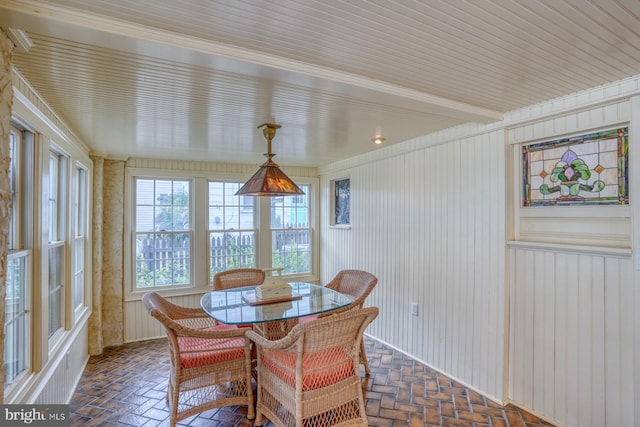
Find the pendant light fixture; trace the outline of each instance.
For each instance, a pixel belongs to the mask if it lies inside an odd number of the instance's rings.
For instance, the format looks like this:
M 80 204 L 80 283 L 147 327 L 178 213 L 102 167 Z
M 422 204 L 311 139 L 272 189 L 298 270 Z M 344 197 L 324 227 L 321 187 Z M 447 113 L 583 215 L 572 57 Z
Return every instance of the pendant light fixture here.
M 258 126 L 258 129 L 262 128 L 264 137 L 268 140 L 268 152 L 264 154 L 268 159 L 260 168 L 234 195 L 264 196 L 277 196 L 300 195 L 305 194 L 279 167 L 272 159 L 276 155 L 272 153 L 272 139 L 275 137 L 276 131 L 282 126 L 275 124 L 266 123 Z

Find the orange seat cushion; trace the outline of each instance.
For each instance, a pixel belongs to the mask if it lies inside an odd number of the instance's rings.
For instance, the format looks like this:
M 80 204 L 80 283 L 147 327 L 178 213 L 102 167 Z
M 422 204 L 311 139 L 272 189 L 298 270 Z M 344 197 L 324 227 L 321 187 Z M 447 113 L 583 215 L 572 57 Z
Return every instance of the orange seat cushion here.
M 318 319 L 318 315 L 309 315 L 307 316 L 303 316 L 299 318 L 298 319 L 299 323 L 301 324 L 310 322 Z
M 187 337 L 178 337 L 177 339 L 181 354 L 180 361 L 181 368 L 186 369 L 209 365 L 244 357 L 244 339 L 240 337 L 234 338 L 211 339 L 207 338 Z M 204 330 L 221 330 L 238 329 L 233 325 L 220 324 L 213 327 L 207 328 Z
M 213 328 L 223 327 L 221 326 L 227 326 L 233 328 L 249 328 L 253 329 L 253 323 L 243 324 L 239 324 L 237 325 L 227 324 L 222 323 Z
M 303 391 L 307 391 L 325 387 L 338 382 L 347 378 L 355 373 L 351 358 L 341 349 L 329 349 L 322 351 L 303 355 L 303 365 L 302 369 L 303 373 L 302 386 Z M 296 358 L 295 354 L 279 351 L 265 349 L 263 352 L 262 363 L 264 367 L 268 369 L 288 385 L 294 389 L 296 382 L 295 374 Z
M 240 324 L 236 326 L 239 328 L 249 328 L 253 329 L 253 324 L 251 323 L 249 324 Z

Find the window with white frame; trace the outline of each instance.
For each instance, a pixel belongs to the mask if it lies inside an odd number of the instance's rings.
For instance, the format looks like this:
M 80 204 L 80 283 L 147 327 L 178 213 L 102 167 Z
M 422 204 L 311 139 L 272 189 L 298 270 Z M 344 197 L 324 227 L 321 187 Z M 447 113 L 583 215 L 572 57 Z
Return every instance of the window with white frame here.
M 21 166 L 20 162 L 22 157 L 20 151 L 22 139 L 22 132 L 16 128 L 11 127 L 9 138 L 9 151 L 10 155 L 9 176 L 9 182 L 11 198 L 11 203 L 9 215 L 9 226 L 7 238 L 8 242 L 8 250 L 15 249 L 18 245 L 19 228 L 20 224 L 20 201 L 18 187 L 20 183 L 18 179 L 21 170 Z
M 72 267 L 73 277 L 73 283 L 72 306 L 74 310 L 74 318 L 77 319 L 79 312 L 85 305 L 85 254 L 87 243 L 87 238 L 88 194 L 87 187 L 88 183 L 87 174 L 87 169 L 81 165 L 77 165 L 74 172 L 74 183 L 75 189 L 74 193 L 75 223 L 73 239 L 73 263 Z
M 23 196 L 25 188 L 32 184 L 32 179 L 24 183 L 19 177 L 28 176 L 32 169 L 31 164 L 25 162 L 25 145 L 33 142 L 32 134 L 25 138 L 25 133 L 13 126 L 10 131 L 9 145 L 10 153 L 9 181 L 11 194 L 11 207 L 9 220 L 8 249 L 6 272 L 5 322 L 4 327 L 5 340 L 4 347 L 5 391 L 9 390 L 30 368 L 31 352 L 30 339 L 31 317 L 30 300 L 32 285 L 30 270 L 31 242 L 25 227 L 29 223 L 28 218 L 32 217 L 32 205 L 25 200 Z
M 18 150 L 20 146 L 21 138 L 21 132 L 17 129 L 12 127 L 10 131 L 9 140 L 9 149 L 10 161 L 8 174 L 11 199 L 11 204 L 9 214 L 9 226 L 7 238 L 7 242 L 8 250 L 12 250 L 16 248 L 17 244 L 17 240 L 19 223 L 19 219 L 16 214 L 19 212 L 18 185 L 17 179 L 20 172 L 20 156 Z
M 50 339 L 56 332 L 64 328 L 65 300 L 64 290 L 65 262 L 65 242 L 67 218 L 66 204 L 68 191 L 67 182 L 67 173 L 68 157 L 56 151 L 51 151 L 49 157 L 49 199 L 48 222 L 49 238 L 48 243 L 49 269 L 48 273 L 49 293 L 49 325 L 48 330 Z
M 133 223 L 135 247 L 135 289 L 140 289 L 189 285 L 191 280 L 192 240 L 193 235 L 191 213 L 191 194 L 192 180 L 184 179 L 134 177 L 134 219 Z
M 130 178 L 131 189 L 127 201 L 131 214 L 131 232 L 129 266 L 132 293 L 144 292 L 151 287 L 162 287 L 169 292 L 183 292 L 177 289 L 205 289 L 217 272 L 235 268 L 284 268 L 283 274 L 294 276 L 296 280 L 317 280 L 313 270 L 315 249 L 313 240 L 315 187 L 310 180 L 298 184 L 306 194 L 298 196 L 272 197 L 234 196 L 244 181 L 231 178 L 212 178 L 196 172 L 190 176 L 180 171 L 181 178 L 176 177 L 170 170 L 151 170 L 130 168 L 127 173 Z
M 243 268 L 256 267 L 256 245 L 257 229 L 255 211 L 255 198 L 248 196 L 234 196 L 243 183 L 219 181 L 208 181 L 208 215 L 209 269 L 210 281 L 215 273 L 235 268 Z
M 37 120 L 29 124 L 22 116 L 12 116 L 9 137 L 8 183 L 11 200 L 8 215 L 6 274 L 5 283 L 5 301 L 3 365 L 5 375 L 4 394 L 6 403 L 18 403 L 39 390 L 40 380 L 49 378 L 60 360 L 57 356 L 75 342 L 82 343 L 82 335 L 75 334 L 72 330 L 83 327 L 79 323 L 87 320 L 89 311 L 86 305 L 90 282 L 90 259 L 82 254 L 76 259 L 77 251 L 87 254 L 90 249 L 88 232 L 91 161 L 84 149 L 65 139 L 57 139 L 38 132 L 40 127 L 46 131 L 46 125 Z M 74 307 L 81 299 L 85 305 L 80 316 L 74 316 Z M 83 237 L 84 243 L 74 242 L 74 235 Z M 73 286 L 84 279 L 84 286 L 82 290 Z M 80 165 L 83 171 L 75 170 Z M 84 246 L 84 251 L 75 247 Z
M 272 268 L 283 268 L 283 274 L 299 274 L 311 272 L 311 237 L 310 208 L 308 195 L 310 191 L 310 185 L 299 185 L 305 194 L 303 195 L 272 197 L 270 205 L 271 245 Z

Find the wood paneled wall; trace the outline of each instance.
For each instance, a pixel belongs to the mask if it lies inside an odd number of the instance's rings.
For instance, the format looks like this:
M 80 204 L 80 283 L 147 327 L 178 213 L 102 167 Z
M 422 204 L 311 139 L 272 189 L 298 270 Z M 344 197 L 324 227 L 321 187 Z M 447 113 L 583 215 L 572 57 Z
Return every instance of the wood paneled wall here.
M 125 301 L 124 308 L 124 342 L 130 342 L 156 338 L 162 338 L 166 337 L 166 331 L 161 323 L 149 315 L 141 300 Z M 194 294 L 175 297 L 167 297 L 172 303 L 186 307 L 199 307 L 200 303 L 201 295 Z
M 38 374 L 40 377 L 38 383 L 33 385 L 20 403 L 32 402 L 36 404 L 57 404 L 70 402 L 73 395 L 80 380 L 89 357 L 87 339 L 88 330 L 85 322 L 82 327 L 73 332 L 73 337 L 68 347 L 54 354 L 42 371 Z
M 498 400 L 504 397 L 505 336 L 506 332 L 505 299 L 505 151 L 505 131 L 497 130 L 464 139 L 459 139 L 332 172 L 322 176 L 322 279 L 325 283 L 342 268 L 360 268 L 371 272 L 379 278 L 379 283 L 366 303 L 381 307 L 380 317 L 368 328 L 368 333 Z M 347 229 L 330 227 L 329 219 L 330 180 L 349 176 L 351 183 L 351 226 Z M 418 303 L 418 317 L 410 314 L 411 303 Z
M 509 396 L 516 403 L 570 427 L 634 426 L 634 406 L 636 402 L 633 383 L 634 361 L 633 351 L 634 335 L 633 315 L 634 311 L 632 264 L 629 250 L 626 254 L 586 252 L 556 248 L 529 247 L 525 244 L 512 248 L 513 274 L 511 282 Z
M 640 426 L 640 291 L 640 267 L 635 269 L 632 254 L 639 256 L 640 230 L 637 226 L 640 215 L 638 176 L 640 157 L 634 154 L 640 142 L 640 78 L 632 78 L 509 113 L 502 122 L 489 125 L 464 125 L 321 168 L 321 196 L 322 282 L 327 282 L 342 268 L 361 268 L 376 274 L 380 282 L 366 303 L 382 308 L 379 317 L 366 332 L 495 399 L 512 402 L 561 426 Z M 545 216 L 519 209 L 520 184 L 519 158 L 516 152 L 520 144 L 625 125 L 629 125 L 631 206 L 612 211 L 598 208 L 580 209 Z M 520 227 L 523 221 L 567 220 L 579 217 L 584 231 L 593 232 L 592 225 L 599 227 L 598 239 L 582 238 L 563 244 Z M 330 180 L 351 178 L 351 228 L 331 228 Z M 411 316 L 411 302 L 419 303 L 419 316 Z
M 634 244 L 633 225 L 640 212 L 632 207 L 640 195 L 636 178 L 640 162 L 634 153 L 639 141 L 635 128 L 640 122 L 632 117 L 638 103 L 632 96 L 608 100 L 599 98 L 598 102 L 591 104 L 574 103 L 574 108 L 562 114 L 533 118 L 527 123 L 511 128 L 509 140 L 514 147 L 514 159 L 518 159 L 520 144 L 552 139 L 564 135 L 576 135 L 600 129 L 629 126 L 630 206 L 545 208 L 541 209 L 520 208 L 516 187 L 513 197 L 515 241 L 510 242 L 510 306 L 509 397 L 511 401 L 560 425 L 585 427 L 638 425 L 638 415 L 634 413 L 639 391 L 633 377 L 638 375 L 638 354 L 633 351 L 640 332 L 633 320 L 634 314 L 640 307 L 635 293 L 632 251 Z M 621 82 L 607 89 L 593 91 L 595 95 L 614 94 L 638 88 L 637 80 Z

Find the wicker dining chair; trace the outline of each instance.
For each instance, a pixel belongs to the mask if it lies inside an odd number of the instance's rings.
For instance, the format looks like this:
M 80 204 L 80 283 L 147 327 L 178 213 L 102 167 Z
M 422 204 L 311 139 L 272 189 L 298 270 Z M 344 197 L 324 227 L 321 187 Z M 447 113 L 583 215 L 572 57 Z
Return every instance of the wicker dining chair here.
M 219 291 L 248 286 L 256 286 L 260 285 L 264 282 L 266 275 L 265 271 L 255 268 L 238 268 L 215 273 L 213 280 L 213 291 Z M 240 324 L 239 327 L 247 328 L 246 327 L 252 328 L 253 324 Z
M 284 338 L 272 341 L 249 329 L 245 334 L 256 344 L 258 362 L 257 401 L 255 425 L 262 426 L 263 416 L 279 427 L 292 427 L 364 426 L 368 425 L 359 370 L 359 352 L 364 330 L 379 314 L 376 306 L 363 309 L 353 310 L 296 325 Z
M 265 279 L 265 273 L 263 270 L 255 268 L 238 268 L 219 272 L 214 275 L 213 282 L 213 290 L 224 290 L 241 287 L 250 286 L 257 286 L 263 283 Z
M 362 270 L 350 269 L 339 271 L 334 279 L 325 285 L 327 287 L 343 294 L 349 295 L 353 300 L 351 304 L 345 307 L 319 315 L 320 318 L 337 314 L 349 310 L 364 308 L 363 307 L 365 300 L 377 284 L 378 280 L 373 274 Z M 370 373 L 364 342 L 362 339 L 360 353 L 360 363 L 364 366 L 365 373 L 368 377 Z M 307 318 L 305 321 L 312 320 Z
M 352 303 L 344 309 L 362 308 L 367 297 L 372 291 L 379 280 L 374 275 L 366 271 L 353 269 L 347 270 L 342 270 L 328 283 L 325 286 L 338 292 L 351 296 L 353 299 Z
M 248 405 L 248 419 L 253 419 L 255 415 L 252 381 L 250 340 L 245 336 L 246 329 L 229 325 L 219 324 L 201 309 L 181 307 L 170 302 L 155 292 L 149 292 L 144 295 L 142 301 L 149 313 L 165 327 L 171 359 L 171 366 L 167 390 L 167 404 L 170 410 L 170 423 L 172 427 L 179 421 L 207 410 L 227 406 Z

